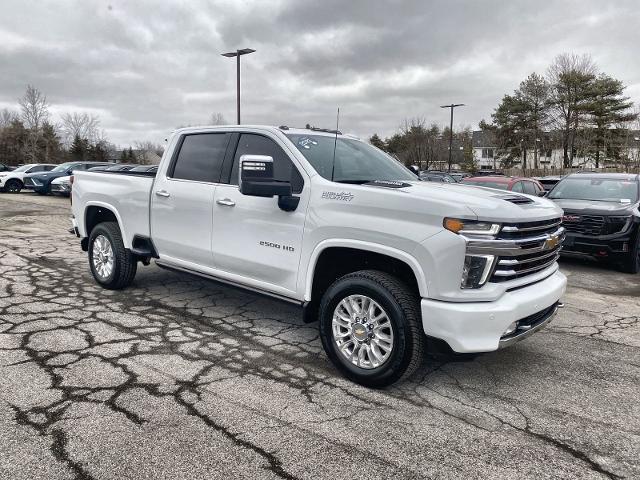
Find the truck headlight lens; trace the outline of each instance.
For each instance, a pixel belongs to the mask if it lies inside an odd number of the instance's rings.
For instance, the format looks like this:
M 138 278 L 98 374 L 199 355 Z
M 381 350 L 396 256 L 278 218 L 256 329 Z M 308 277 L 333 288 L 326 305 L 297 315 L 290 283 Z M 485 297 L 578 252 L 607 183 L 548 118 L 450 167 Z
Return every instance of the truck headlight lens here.
M 466 255 L 463 270 L 461 284 L 461 288 L 466 289 L 481 288 L 487 281 L 494 264 L 495 257 L 492 255 Z
M 464 235 L 478 235 L 495 236 L 500 230 L 501 225 L 487 222 L 483 222 L 451 218 L 444 218 L 443 225 L 447 230 Z

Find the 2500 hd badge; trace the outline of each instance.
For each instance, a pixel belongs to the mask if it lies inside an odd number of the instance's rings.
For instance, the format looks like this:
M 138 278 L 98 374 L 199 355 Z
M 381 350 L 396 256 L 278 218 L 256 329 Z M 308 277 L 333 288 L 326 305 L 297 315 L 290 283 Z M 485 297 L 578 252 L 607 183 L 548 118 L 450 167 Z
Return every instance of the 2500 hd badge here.
M 268 247 L 279 249 L 283 249 L 282 250 L 291 252 L 295 251 L 294 247 L 285 245 L 281 245 L 276 243 L 265 241 L 260 241 L 258 245 Z

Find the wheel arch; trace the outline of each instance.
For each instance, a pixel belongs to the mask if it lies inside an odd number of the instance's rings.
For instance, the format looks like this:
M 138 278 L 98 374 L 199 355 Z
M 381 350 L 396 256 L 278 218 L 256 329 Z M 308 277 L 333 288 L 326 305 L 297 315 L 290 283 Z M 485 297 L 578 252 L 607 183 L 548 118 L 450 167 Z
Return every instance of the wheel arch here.
M 335 239 L 322 242 L 316 246 L 311 255 L 305 281 L 304 299 L 308 302 L 317 300 L 316 290 L 319 286 L 319 278 L 327 261 L 338 260 L 346 258 L 352 253 L 358 256 L 354 261 L 353 265 L 360 265 L 363 259 L 373 260 L 373 268 L 377 267 L 381 270 L 389 272 L 395 270 L 399 270 L 401 279 L 416 289 L 417 293 L 422 297 L 428 297 L 426 276 L 416 258 L 404 251 L 384 245 L 362 241 L 346 239 L 342 240 Z M 340 274 L 342 270 L 351 270 L 348 264 L 337 270 Z M 362 264 L 362 269 L 372 269 L 371 265 Z M 385 263 L 379 263 L 385 259 L 389 260 Z
M 100 223 L 108 221 L 114 221 L 117 223 L 120 230 L 125 248 L 131 248 L 130 242 L 124 231 L 122 220 L 117 210 L 112 205 L 102 202 L 93 201 L 87 203 L 84 210 L 83 221 L 86 239 L 89 237 L 93 228 Z

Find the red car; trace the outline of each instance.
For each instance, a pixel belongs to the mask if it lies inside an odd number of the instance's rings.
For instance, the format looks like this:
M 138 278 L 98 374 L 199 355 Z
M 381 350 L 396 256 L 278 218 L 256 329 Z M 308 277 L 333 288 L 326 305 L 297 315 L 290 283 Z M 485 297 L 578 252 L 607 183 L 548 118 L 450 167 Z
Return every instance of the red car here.
M 531 178 L 521 177 L 495 176 L 480 176 L 478 177 L 469 177 L 462 180 L 462 184 L 486 187 L 491 188 L 505 190 L 533 195 L 542 196 L 546 193 L 541 183 Z

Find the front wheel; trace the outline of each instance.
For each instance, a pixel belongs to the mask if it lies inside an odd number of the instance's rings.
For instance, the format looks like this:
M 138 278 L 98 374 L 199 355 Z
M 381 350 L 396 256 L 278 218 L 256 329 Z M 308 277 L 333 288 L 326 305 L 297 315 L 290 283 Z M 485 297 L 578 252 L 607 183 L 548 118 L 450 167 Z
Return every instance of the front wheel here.
M 323 296 L 320 307 L 320 334 L 323 346 L 329 358 L 346 377 L 357 383 L 370 387 L 379 388 L 384 387 L 412 374 L 423 362 L 426 339 L 421 326 L 418 297 L 402 282 L 395 277 L 383 272 L 370 270 L 357 272 L 343 276 L 331 285 Z
M 104 288 L 116 290 L 125 288 L 132 283 L 137 271 L 137 260 L 134 254 L 125 248 L 119 227 L 116 222 L 106 222 L 98 224 L 92 231 L 89 238 L 88 253 L 90 268 L 95 280 Z
M 624 272 L 629 273 L 636 274 L 640 272 L 640 226 L 635 239 L 634 244 L 630 250 L 629 255 L 624 261 L 625 262 L 621 265 Z
M 18 180 L 10 180 L 6 182 L 5 187 L 5 191 L 9 193 L 18 193 L 21 191 L 22 187 L 22 183 Z

